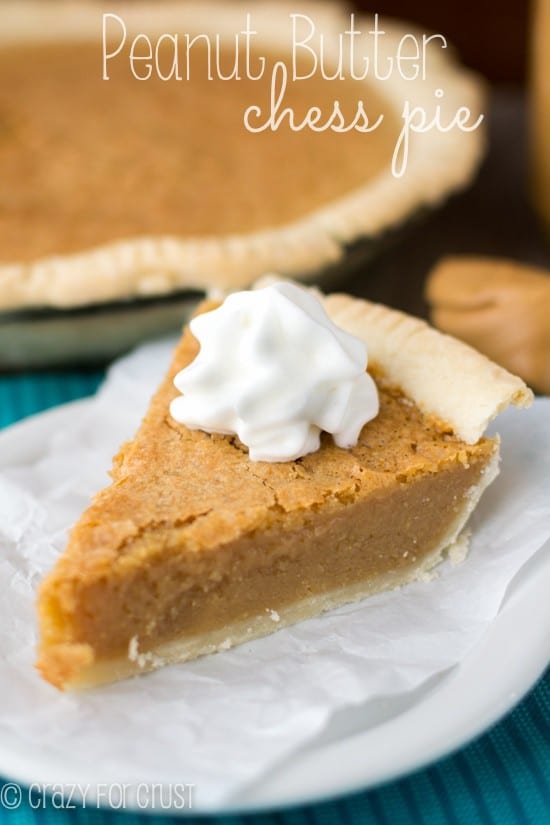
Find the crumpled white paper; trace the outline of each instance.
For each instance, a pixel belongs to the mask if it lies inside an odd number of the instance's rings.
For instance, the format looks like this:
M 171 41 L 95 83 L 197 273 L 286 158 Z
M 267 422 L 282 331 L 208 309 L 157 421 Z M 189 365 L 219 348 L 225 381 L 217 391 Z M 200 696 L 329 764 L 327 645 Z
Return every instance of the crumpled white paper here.
M 94 491 L 108 482 L 107 471 L 119 443 L 131 436 L 168 363 L 173 341 L 146 345 L 114 365 L 95 399 L 75 407 L 62 431 L 51 428 L 41 444 L 21 444 L 21 457 L 7 464 L 0 445 L 0 735 L 16 739 L 18 755 L 26 752 L 56 767 L 56 782 L 80 781 L 89 774 L 93 781 L 194 783 L 198 804 L 204 808 L 218 805 L 321 733 L 337 709 L 408 692 L 460 661 L 481 636 L 498 611 L 508 585 L 525 562 L 550 539 L 550 399 L 538 400 L 530 411 L 509 411 L 498 420 L 503 443 L 502 474 L 486 493 L 471 523 L 473 536 L 468 560 L 460 565 L 442 564 L 436 579 L 377 596 L 232 650 L 78 695 L 62 694 L 41 680 L 34 668 L 36 633 L 34 602 L 36 585 L 63 549 L 67 529 L 78 517 Z

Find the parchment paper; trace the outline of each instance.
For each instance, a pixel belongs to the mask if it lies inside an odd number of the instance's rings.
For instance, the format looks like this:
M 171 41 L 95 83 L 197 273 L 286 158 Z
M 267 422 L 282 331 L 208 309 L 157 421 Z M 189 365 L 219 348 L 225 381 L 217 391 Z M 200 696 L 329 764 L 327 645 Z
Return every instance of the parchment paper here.
M 226 652 L 77 695 L 62 694 L 41 680 L 34 668 L 36 633 L 34 602 L 36 585 L 64 547 L 68 527 L 76 520 L 94 491 L 108 482 L 107 470 L 120 442 L 131 436 L 167 365 L 173 341 L 144 346 L 115 364 L 95 399 L 74 413 L 69 425 L 43 439 L 37 461 L 5 464 L 0 453 L 0 734 L 17 737 L 18 747 L 64 767 L 58 782 L 76 781 L 89 769 L 94 781 L 192 783 L 203 805 L 217 805 L 320 733 L 337 709 L 414 690 L 426 680 L 460 662 L 498 612 L 507 587 L 521 567 L 550 538 L 550 399 L 538 400 L 530 411 L 508 411 L 497 422 L 503 443 L 502 473 L 485 495 L 470 525 L 472 536 L 469 556 L 462 564 L 443 563 L 434 579 L 381 595 Z

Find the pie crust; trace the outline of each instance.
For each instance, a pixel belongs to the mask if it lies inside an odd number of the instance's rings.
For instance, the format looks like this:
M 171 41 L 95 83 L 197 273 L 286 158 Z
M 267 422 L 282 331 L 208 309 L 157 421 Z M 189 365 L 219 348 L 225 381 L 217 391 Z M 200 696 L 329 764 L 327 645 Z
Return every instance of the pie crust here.
M 170 235 L 142 233 L 63 254 L 48 254 L 29 261 L 9 260 L 0 264 L 0 310 L 41 306 L 70 307 L 186 289 L 241 288 L 266 272 L 277 271 L 283 275 L 314 278 L 319 271 L 340 261 L 351 243 L 363 238 L 370 241 L 425 206 L 435 205 L 452 192 L 468 184 L 480 160 L 484 146 L 483 126 L 469 134 L 453 129 L 447 133 L 431 130 L 412 143 L 407 172 L 403 178 L 393 178 L 389 166 L 349 193 L 308 210 L 306 214 L 276 226 L 269 225 L 247 232 L 186 236 L 185 231 Z M 97 35 L 102 7 L 90 2 L 62 2 L 58 0 L 21 0 L 1 16 L 0 44 L 51 43 L 85 43 Z M 448 50 L 432 53 L 429 81 L 404 81 L 395 71 L 386 82 L 367 81 L 368 89 L 376 89 L 388 103 L 388 110 L 400 118 L 404 98 L 431 111 L 439 102 L 447 122 L 459 106 L 468 106 L 474 117 L 481 111 L 483 92 L 479 80 L 458 65 Z M 146 7 L 128 2 L 116 3 L 116 11 L 125 21 L 129 34 L 145 30 L 150 36 L 167 32 L 233 33 L 243 27 L 242 4 L 202 2 L 155 3 Z M 284 53 L 289 43 L 288 14 L 297 10 L 291 4 L 267 2 L 252 6 L 253 23 L 261 35 L 261 49 Z M 340 6 L 306 2 L 299 8 L 314 19 L 319 30 L 342 32 L 350 20 Z M 400 38 L 411 27 L 384 21 L 385 37 L 380 40 L 381 54 L 394 53 Z M 372 19 L 357 18 L 357 27 L 366 32 L 372 25 Z M 443 88 L 444 100 L 435 101 L 434 89 Z M 100 212 L 101 203 L 90 206 Z
M 198 344 L 188 331 L 176 351 L 174 361 L 134 440 L 123 446 L 112 467 L 113 484 L 100 493 L 72 531 L 67 550 L 42 585 L 39 597 L 41 641 L 38 667 L 46 679 L 61 688 L 79 688 L 113 680 L 228 647 L 333 607 L 423 576 L 458 542 L 468 517 L 498 470 L 498 440 L 480 437 L 489 419 L 509 403 L 527 407 L 533 395 L 523 383 L 466 346 L 403 314 L 344 295 L 331 295 L 323 300 L 332 321 L 366 340 L 381 398 L 381 413 L 363 429 L 357 447 L 342 451 L 326 438 L 318 452 L 286 464 L 252 463 L 236 439 L 189 430 L 170 419 L 167 406 L 175 394 L 172 376 L 195 356 Z

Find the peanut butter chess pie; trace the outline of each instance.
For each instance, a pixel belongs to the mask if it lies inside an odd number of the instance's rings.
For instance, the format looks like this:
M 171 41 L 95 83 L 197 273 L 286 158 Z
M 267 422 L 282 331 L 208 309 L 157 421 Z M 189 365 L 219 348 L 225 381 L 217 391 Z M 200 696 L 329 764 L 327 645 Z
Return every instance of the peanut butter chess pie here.
M 320 299 L 333 324 L 359 340 L 354 345 L 341 333 L 343 355 L 360 352 L 360 342 L 367 345 L 371 378 L 356 389 L 377 391 L 379 407 L 369 411 L 354 447 L 340 447 L 324 432 L 319 448 L 291 461 L 255 461 L 237 436 L 194 429 L 176 421 L 179 395 L 173 381 L 198 361 L 199 343 L 188 329 L 177 347 L 172 365 L 134 439 L 122 447 L 114 462 L 111 485 L 99 493 L 72 532 L 66 551 L 39 590 L 40 641 L 39 666 L 44 678 L 61 688 L 74 689 L 106 682 L 236 645 L 337 606 L 415 580 L 439 562 L 458 537 L 482 493 L 498 472 L 499 440 L 482 437 L 489 420 L 510 403 L 527 407 L 533 395 L 523 382 L 463 344 L 404 314 L 338 293 Z M 253 340 L 264 353 L 274 352 L 271 326 Z M 271 410 L 253 395 L 248 407 L 268 420 Z M 193 330 L 200 330 L 211 313 L 197 317 Z M 335 419 L 330 403 L 323 413 L 327 422 Z M 216 399 L 222 414 L 228 416 L 223 397 Z M 318 322 L 326 325 L 320 310 L 313 310 Z M 324 354 L 311 370 L 323 368 Z
M 0 313 L 40 307 L 68 308 L 211 287 L 240 288 L 269 271 L 311 277 L 340 260 L 349 244 L 361 238 L 373 238 L 424 206 L 469 183 L 483 148 L 482 128 L 466 133 L 455 128 L 445 133 L 435 129 L 412 137 L 406 174 L 400 180 L 391 175 L 391 157 L 400 133 L 403 101 L 423 107 L 430 121 L 439 105 L 446 124 L 459 107 L 468 106 L 476 120 L 482 97 L 478 81 L 458 66 L 439 40 L 429 43 L 425 59 L 426 79 L 403 79 L 396 69 L 387 80 L 352 78 L 344 54 L 344 79 L 324 80 L 319 73 L 287 84 L 283 102 L 301 123 L 310 107 L 319 106 L 325 123 L 337 99 L 348 126 L 362 100 L 371 125 L 383 114 L 383 120 L 373 132 L 292 130 L 286 117 L 279 128 L 252 134 L 244 125 L 244 112 L 252 105 L 269 112 L 273 63 L 291 61 L 293 4 L 260 2 L 245 5 L 231 2 L 118 2 L 113 5 L 73 0 L 23 0 L 2 5 L 0 18 Z M 320 32 L 325 34 L 324 60 L 327 73 L 338 61 L 330 56 L 351 19 L 338 5 L 307 2 L 299 6 L 316 28 L 310 46 L 320 54 Z M 386 71 L 388 56 L 394 57 L 406 28 L 384 20 L 378 51 Z M 231 77 L 247 22 L 245 12 L 250 12 L 250 75 L 257 75 L 260 57 L 267 61 L 262 79 L 249 79 L 241 53 L 238 80 Z M 372 18 L 356 18 L 355 26 L 365 34 L 373 25 Z M 302 49 L 298 55 L 298 71 L 305 76 L 312 67 L 301 63 L 309 53 Z M 356 60 L 361 64 L 363 39 L 356 37 Z M 110 13 L 102 37 L 102 12 Z M 79 335 L 72 333 L 72 346 L 79 347 Z M 444 89 L 444 99 L 434 96 L 438 88 Z M 187 50 L 187 39 L 199 39 Z M 108 78 L 103 80 L 103 54 Z

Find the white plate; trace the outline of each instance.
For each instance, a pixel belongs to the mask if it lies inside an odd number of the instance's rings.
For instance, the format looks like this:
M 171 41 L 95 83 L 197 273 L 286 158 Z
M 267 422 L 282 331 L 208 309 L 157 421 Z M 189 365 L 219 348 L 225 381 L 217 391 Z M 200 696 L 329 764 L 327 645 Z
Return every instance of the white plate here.
M 208 808 L 209 812 L 222 813 L 257 810 L 316 802 L 328 797 L 368 788 L 418 769 L 460 747 L 498 720 L 519 701 L 544 671 L 550 658 L 550 547 L 548 543 L 522 570 L 513 582 L 500 612 L 483 638 L 460 665 L 407 698 L 384 702 L 376 707 L 347 709 L 337 716 L 323 736 L 223 806 L 223 811 Z M 75 410 L 83 411 L 88 403 L 85 399 L 36 416 L 10 428 L 0 435 L 0 469 L 17 459 L 18 463 L 30 461 L 39 454 L 43 440 L 73 418 Z M 63 781 L 64 772 L 71 769 L 71 753 L 59 756 L 52 763 L 52 754 L 34 751 L 13 736 L 0 742 L 0 774 L 28 785 L 34 782 Z

